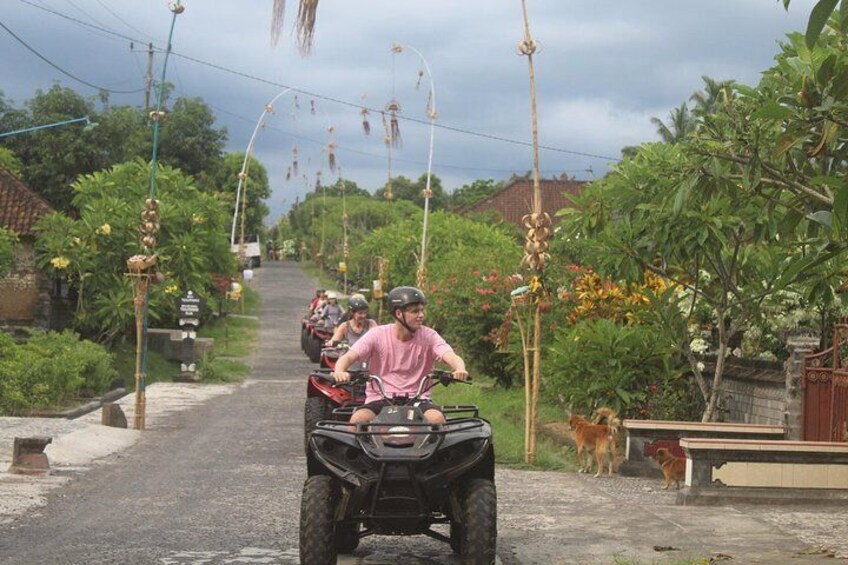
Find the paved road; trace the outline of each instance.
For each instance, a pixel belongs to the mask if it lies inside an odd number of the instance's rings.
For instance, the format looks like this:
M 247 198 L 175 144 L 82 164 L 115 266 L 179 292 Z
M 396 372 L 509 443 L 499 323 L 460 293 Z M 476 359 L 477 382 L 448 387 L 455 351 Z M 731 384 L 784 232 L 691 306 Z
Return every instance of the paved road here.
M 268 263 L 256 273 L 262 294 L 260 346 L 250 379 L 185 411 L 162 413 L 134 444 L 50 491 L 47 504 L 15 519 L 0 523 L 0 564 L 150 564 L 298 563 L 297 530 L 301 486 L 306 473 L 302 451 L 302 408 L 306 375 L 311 366 L 299 348 L 299 317 L 315 286 L 293 263 Z M 720 508 L 683 508 L 672 505 L 673 494 L 658 491 L 659 481 L 618 478 L 597 480 L 581 475 L 499 469 L 499 561 L 505 565 L 585 563 L 679 563 L 682 559 L 732 557 L 735 563 L 806 563 L 826 560 L 809 549 L 820 543 L 848 554 L 845 510 Z M 425 538 L 377 538 L 365 539 L 355 554 L 339 560 L 340 564 L 457 564 L 447 545 Z

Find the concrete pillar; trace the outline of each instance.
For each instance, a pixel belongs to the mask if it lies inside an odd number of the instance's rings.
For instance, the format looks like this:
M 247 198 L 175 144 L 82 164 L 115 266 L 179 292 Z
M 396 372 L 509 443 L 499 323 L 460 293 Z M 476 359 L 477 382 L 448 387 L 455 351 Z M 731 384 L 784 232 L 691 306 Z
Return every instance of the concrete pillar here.
M 43 451 L 53 440 L 49 437 L 38 436 L 24 438 L 18 437 L 14 438 L 12 463 L 8 472 L 15 474 L 36 475 L 46 475 L 50 473 L 50 468 L 47 456 Z
M 786 347 L 789 352 L 789 357 L 785 363 L 785 371 L 786 379 L 785 386 L 786 392 L 784 406 L 784 423 L 787 439 L 801 440 L 803 432 L 801 386 L 801 379 L 803 374 L 804 356 L 814 352 L 819 346 L 820 341 L 819 337 L 807 334 L 786 337 Z

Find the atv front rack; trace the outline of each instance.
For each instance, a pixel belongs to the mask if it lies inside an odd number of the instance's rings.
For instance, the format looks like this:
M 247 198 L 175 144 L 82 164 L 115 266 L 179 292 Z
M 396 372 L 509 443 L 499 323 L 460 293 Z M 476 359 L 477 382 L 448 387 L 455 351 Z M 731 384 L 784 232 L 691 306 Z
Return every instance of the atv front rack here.
M 479 418 L 479 408 L 475 405 L 453 405 L 449 406 L 442 406 L 440 409 L 450 423 L 458 418 L 450 418 L 449 415 L 470 413 L 471 415 L 462 419 L 473 418 Z M 333 410 L 332 414 L 340 419 L 344 419 L 349 420 L 352 415 L 362 405 L 348 405 L 346 406 L 337 408 Z

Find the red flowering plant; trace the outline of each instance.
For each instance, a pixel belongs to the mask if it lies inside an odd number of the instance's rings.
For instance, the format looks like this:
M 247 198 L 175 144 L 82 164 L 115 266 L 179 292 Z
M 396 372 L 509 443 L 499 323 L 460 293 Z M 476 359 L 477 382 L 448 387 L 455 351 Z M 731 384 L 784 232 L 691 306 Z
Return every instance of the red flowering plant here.
M 454 251 L 432 268 L 425 291 L 428 297 L 428 324 L 439 330 L 447 341 L 457 348 L 474 370 L 490 376 L 503 386 L 510 386 L 515 376 L 522 373 L 516 362 L 521 360 L 502 353 L 499 340 L 504 332 L 504 326 L 509 324 L 510 293 L 521 281 L 514 273 L 519 261 L 517 246 L 514 250 L 495 250 L 481 251 L 471 254 L 464 249 Z

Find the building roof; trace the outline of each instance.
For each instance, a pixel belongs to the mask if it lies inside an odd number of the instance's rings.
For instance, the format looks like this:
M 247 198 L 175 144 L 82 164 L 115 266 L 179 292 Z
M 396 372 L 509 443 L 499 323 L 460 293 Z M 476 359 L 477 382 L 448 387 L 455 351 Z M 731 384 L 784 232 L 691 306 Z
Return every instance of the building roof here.
M 461 213 L 494 211 L 498 213 L 504 221 L 521 226 L 521 221 L 524 216 L 532 211 L 533 197 L 533 184 L 532 179 L 517 179 L 508 183 L 499 191 L 476 203 L 462 209 Z M 540 183 L 543 211 L 548 213 L 556 223 L 555 215 L 558 210 L 571 206 L 572 202 L 570 197 L 581 193 L 587 181 L 552 179 L 542 179 Z
M 0 227 L 8 229 L 19 235 L 29 236 L 36 235 L 33 228 L 36 221 L 43 216 L 55 211 L 49 203 L 31 190 L 22 182 L 6 169 L 0 166 Z

